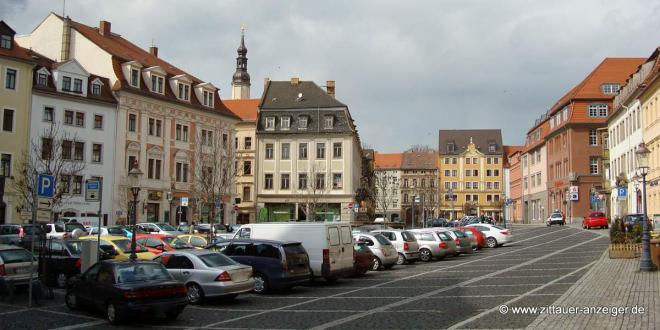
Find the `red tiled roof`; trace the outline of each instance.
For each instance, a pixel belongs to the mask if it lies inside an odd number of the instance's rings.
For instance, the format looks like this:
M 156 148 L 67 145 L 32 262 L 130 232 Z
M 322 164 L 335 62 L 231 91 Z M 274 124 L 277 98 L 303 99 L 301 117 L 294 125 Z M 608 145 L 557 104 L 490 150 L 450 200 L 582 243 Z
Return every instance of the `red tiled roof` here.
M 13 29 L 7 24 L 4 21 L 0 20 L 0 29 L 11 35 L 12 39 L 12 46 L 10 49 L 0 48 L 0 56 L 6 57 L 21 61 L 26 62 L 34 63 L 36 58 L 34 57 L 35 53 L 28 49 L 24 48 L 20 46 L 16 42 L 13 37 L 15 33 Z
M 239 117 L 244 121 L 256 121 L 257 117 L 258 110 L 258 106 L 261 100 L 262 99 L 243 99 L 239 100 L 223 100 L 224 105 L 233 113 Z
M 508 157 L 518 152 L 522 152 L 525 150 L 525 146 L 503 146 L 504 152 Z
M 376 152 L 374 155 L 374 167 L 377 169 L 400 169 L 402 161 L 402 153 L 393 153 L 385 154 Z

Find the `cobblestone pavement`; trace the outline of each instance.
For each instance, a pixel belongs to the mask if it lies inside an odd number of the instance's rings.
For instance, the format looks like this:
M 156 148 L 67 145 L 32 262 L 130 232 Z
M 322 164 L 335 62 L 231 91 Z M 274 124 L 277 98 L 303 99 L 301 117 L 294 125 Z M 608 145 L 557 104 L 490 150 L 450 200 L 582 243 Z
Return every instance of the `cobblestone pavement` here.
M 188 329 L 266 328 L 277 329 L 405 329 L 470 328 L 524 328 L 537 321 L 538 314 L 513 315 L 499 313 L 500 306 L 505 304 L 509 308 L 524 306 L 544 306 L 552 304 L 566 293 L 590 270 L 606 249 L 608 240 L 596 231 L 587 231 L 573 227 L 515 226 L 512 231 L 516 243 L 495 249 L 486 249 L 475 254 L 426 263 L 418 262 L 413 265 L 397 266 L 390 271 L 370 272 L 361 277 L 343 279 L 334 284 L 328 284 L 323 281 L 281 292 L 261 296 L 252 294 L 241 295 L 233 301 L 211 300 L 199 306 L 188 306 L 176 322 L 168 322 L 162 318 L 146 315 L 133 320 L 122 328 L 141 327 Z M 4 329 L 31 328 L 88 329 L 111 328 L 97 312 L 70 312 L 63 303 L 63 292 L 57 291 L 55 300 L 43 301 L 41 307 L 31 310 L 25 308 L 25 301 L 19 296 L 14 303 L 0 302 L 0 327 Z

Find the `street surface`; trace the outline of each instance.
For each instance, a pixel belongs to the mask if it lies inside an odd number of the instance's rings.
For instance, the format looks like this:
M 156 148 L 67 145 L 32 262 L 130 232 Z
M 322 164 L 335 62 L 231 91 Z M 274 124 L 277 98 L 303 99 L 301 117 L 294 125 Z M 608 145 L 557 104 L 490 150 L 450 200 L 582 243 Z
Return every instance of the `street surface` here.
M 501 314 L 498 308 L 504 304 L 510 308 L 518 306 L 550 306 L 593 265 L 607 248 L 608 241 L 605 231 L 587 231 L 566 226 L 514 226 L 512 232 L 516 243 L 495 249 L 486 249 L 476 254 L 427 263 L 418 262 L 413 265 L 395 266 L 392 271 L 368 272 L 364 277 L 343 279 L 334 284 L 328 284 L 322 281 L 288 291 L 261 296 L 253 294 L 243 295 L 232 301 L 209 300 L 200 306 L 188 306 L 176 322 L 171 322 L 147 314 L 122 327 L 146 327 L 184 329 L 206 328 L 213 329 L 245 328 L 296 329 L 304 328 L 337 329 L 488 328 L 522 328 L 532 323 L 539 315 L 521 315 Z M 3 329 L 53 329 L 117 329 L 107 324 L 100 312 L 69 312 L 63 301 L 63 291 L 56 290 L 56 299 L 42 301 L 42 307 L 31 311 L 25 308 L 26 302 L 19 298 L 12 304 L 0 301 L 0 323 Z

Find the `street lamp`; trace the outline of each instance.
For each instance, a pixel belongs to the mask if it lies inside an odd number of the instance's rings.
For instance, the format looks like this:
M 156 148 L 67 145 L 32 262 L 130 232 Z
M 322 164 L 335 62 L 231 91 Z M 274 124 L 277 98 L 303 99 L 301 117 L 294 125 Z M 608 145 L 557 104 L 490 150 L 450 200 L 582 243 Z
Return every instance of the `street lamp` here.
M 506 204 L 507 198 L 505 192 L 501 193 L 502 209 L 502 214 L 501 218 L 502 218 L 503 227 L 506 228 L 506 219 L 505 212 L 506 214 L 505 208 L 506 210 Z
M 637 164 L 638 173 L 642 178 L 642 187 L 643 209 L 643 223 L 642 246 L 642 254 L 640 260 L 640 271 L 654 271 L 654 266 L 651 261 L 650 254 L 650 244 L 649 225 L 647 217 L 646 190 L 646 175 L 648 174 L 649 166 L 649 156 L 650 152 L 643 141 L 638 147 L 635 153 Z
M 639 206 L 638 198 L 639 186 L 639 182 L 641 181 L 641 177 L 637 174 L 635 174 L 632 178 L 635 195 L 634 196 L 635 213 L 640 213 Z M 628 195 L 629 197 L 629 192 Z
M 132 232 L 131 249 L 130 260 L 134 262 L 137 258 L 136 251 L 136 240 L 137 206 L 137 198 L 140 191 L 140 183 L 141 177 L 144 173 L 137 167 L 137 162 L 133 164 L 133 168 L 129 171 L 128 176 L 131 191 L 133 196 L 132 215 Z
M 168 221 L 171 225 L 172 224 L 171 203 L 172 205 L 173 195 L 171 191 L 168 191 L 166 194 L 166 199 L 168 202 Z

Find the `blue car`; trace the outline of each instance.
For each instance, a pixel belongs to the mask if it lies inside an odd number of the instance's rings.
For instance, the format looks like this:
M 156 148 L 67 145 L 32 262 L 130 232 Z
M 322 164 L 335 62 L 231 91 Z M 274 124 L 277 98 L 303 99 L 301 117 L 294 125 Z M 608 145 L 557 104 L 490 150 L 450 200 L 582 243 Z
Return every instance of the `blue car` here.
M 207 248 L 224 254 L 240 264 L 253 266 L 255 285 L 254 291 L 258 293 L 264 293 L 271 289 L 288 288 L 308 282 L 312 276 L 308 254 L 300 242 L 285 242 L 269 240 L 245 239 L 236 239 L 216 243 L 211 245 Z

